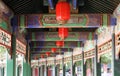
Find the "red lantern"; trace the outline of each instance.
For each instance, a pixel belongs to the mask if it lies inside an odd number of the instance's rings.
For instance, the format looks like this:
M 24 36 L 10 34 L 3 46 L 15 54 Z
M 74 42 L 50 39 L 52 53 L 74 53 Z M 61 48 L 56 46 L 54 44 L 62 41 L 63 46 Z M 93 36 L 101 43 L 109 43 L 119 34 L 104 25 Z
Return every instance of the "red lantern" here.
M 58 2 L 56 6 L 56 20 L 61 22 L 62 21 L 68 21 L 70 18 L 70 4 L 67 2 Z
M 63 28 L 59 28 L 58 33 L 59 33 L 59 37 L 62 39 L 66 38 L 68 35 L 68 28 L 67 28 L 61 27 Z
M 38 59 L 35 55 L 34 59 L 37 60 Z
M 51 48 L 52 53 L 55 53 L 57 49 L 55 48 Z
M 56 41 L 56 45 L 57 47 L 61 47 L 64 46 L 64 41 Z
M 50 54 L 50 52 L 46 52 L 46 55 L 49 56 Z
M 41 55 L 41 58 L 44 58 L 44 55 Z

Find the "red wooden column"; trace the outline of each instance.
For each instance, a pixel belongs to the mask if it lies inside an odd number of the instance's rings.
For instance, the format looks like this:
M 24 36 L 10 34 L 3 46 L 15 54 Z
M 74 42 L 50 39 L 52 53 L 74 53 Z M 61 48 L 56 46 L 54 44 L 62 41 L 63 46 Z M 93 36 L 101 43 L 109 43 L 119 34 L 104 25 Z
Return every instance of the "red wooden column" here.
M 39 69 L 37 68 L 35 68 L 35 76 L 39 76 Z

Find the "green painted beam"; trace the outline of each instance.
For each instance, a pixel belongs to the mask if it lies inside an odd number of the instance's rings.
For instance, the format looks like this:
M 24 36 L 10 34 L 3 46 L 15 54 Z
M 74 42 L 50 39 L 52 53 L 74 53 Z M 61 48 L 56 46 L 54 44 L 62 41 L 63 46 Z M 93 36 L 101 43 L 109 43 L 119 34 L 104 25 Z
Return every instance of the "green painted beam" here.
M 103 21 L 103 26 L 108 26 L 108 17 L 110 17 L 106 14 L 103 14 L 103 19 L 102 17 Z
M 56 48 L 54 47 L 48 46 L 50 47 L 41 47 L 35 48 L 31 48 L 32 51 L 37 51 L 35 50 L 39 51 L 40 49 L 40 51 L 45 50 L 51 50 L 51 48 Z M 73 47 L 56 47 L 57 50 L 66 49 L 73 49 Z M 77 47 L 77 46 L 76 45 L 76 47 Z
M 31 54 L 42 53 L 49 52 L 53 53 L 52 52 L 51 50 L 44 50 L 40 51 L 31 51 Z M 70 51 L 71 53 L 71 50 L 64 50 L 66 51 L 57 50 L 57 52 L 61 52 L 59 51 L 64 52 L 69 52 Z
M 45 48 L 56 47 L 56 41 L 32 41 L 31 44 L 32 44 L 32 48 Z M 72 47 L 70 48 L 75 47 L 79 47 L 82 42 L 83 41 L 64 41 L 64 45 L 63 48 Z
M 47 50 L 48 51 L 32 51 L 31 54 L 43 53 L 49 52 L 53 53 L 52 52 Z M 59 50 L 56 52 L 61 52 L 59 51 L 64 52 L 69 52 L 69 50 L 63 51 Z
M 19 19 L 20 21 L 20 27 L 23 28 L 25 27 L 25 15 L 21 15 L 19 18 L 21 19 Z
M 30 41 L 55 41 L 60 40 L 59 35 L 58 37 L 58 32 L 43 32 L 45 33 L 41 32 L 42 33 L 38 32 L 33 32 L 31 33 L 30 34 Z M 68 37 L 63 40 L 66 41 L 80 41 L 88 39 L 89 33 L 90 32 L 69 32 Z M 91 32 L 92 34 L 95 32 Z
M 51 51 L 51 48 L 46 48 L 44 49 L 35 49 L 31 50 L 31 53 L 36 52 L 40 52 L 47 51 Z M 61 49 L 59 48 L 55 51 L 72 51 L 74 49 L 70 48 L 67 48 Z
M 45 32 L 42 34 L 36 33 L 36 36 L 34 32 L 30 34 L 31 37 L 30 41 L 55 41 L 60 40 L 59 35 L 58 37 L 58 32 Z M 68 37 L 63 40 L 66 41 L 79 41 L 79 38 L 81 38 L 77 35 L 80 35 L 80 33 L 82 38 L 82 34 L 81 33 L 77 32 L 69 32 Z M 84 36 L 85 36 L 85 35 L 84 34 Z M 43 39 L 43 37 L 44 37 L 44 38 Z
M 39 48 L 59 48 L 56 46 L 45 46 L 41 47 L 33 46 L 32 49 Z M 72 48 L 70 46 L 63 46 L 65 47 L 60 47 L 63 48 Z M 78 46 L 74 46 L 73 48 L 76 47 Z
M 74 28 L 81 28 L 85 27 L 83 28 L 94 27 L 98 27 L 104 25 L 104 24 L 107 20 L 109 23 L 110 18 L 106 18 L 104 17 L 108 17 L 113 15 L 105 14 L 71 14 L 71 16 L 68 22 L 64 25 L 65 27 Z M 28 15 L 20 15 L 19 19 L 20 21 L 18 25 L 20 25 L 20 28 L 37 28 L 35 27 L 40 28 L 55 28 L 60 27 L 62 26 L 58 24 L 56 18 L 55 14 L 36 14 L 32 15 L 34 14 L 30 14 Z M 110 23 L 105 24 L 107 25 Z
M 40 55 L 42 54 L 33 54 L 35 55 L 31 56 L 31 58 L 36 58 L 34 57 L 41 58 Z M 50 54 L 49 57 L 55 57 L 54 54 Z M 45 56 L 47 55 L 42 53 L 43 56 L 44 54 L 44 57 L 48 57 L 49 56 Z M 56 55 L 60 55 L 60 53 L 56 53 Z

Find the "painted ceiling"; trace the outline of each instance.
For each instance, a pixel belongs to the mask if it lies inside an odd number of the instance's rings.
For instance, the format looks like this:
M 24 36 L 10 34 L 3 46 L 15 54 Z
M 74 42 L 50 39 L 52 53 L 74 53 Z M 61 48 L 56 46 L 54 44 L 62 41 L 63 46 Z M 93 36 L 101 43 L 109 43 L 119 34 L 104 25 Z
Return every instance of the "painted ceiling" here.
M 27 39 L 28 39 L 30 48 L 30 53 L 31 51 L 32 58 L 38 57 L 42 54 L 46 57 L 45 53 L 49 51 L 50 52 L 51 52 L 50 56 L 54 56 L 54 54 L 58 55 L 59 54 L 63 54 L 64 52 L 73 51 L 74 48 L 77 47 L 81 47 L 82 43 L 86 40 L 92 40 L 94 39 L 94 35 L 97 28 L 103 26 L 110 26 L 112 23 L 112 15 L 115 9 L 118 5 L 120 2 L 120 0 L 76 0 L 79 2 L 75 3 L 78 5 L 76 9 L 72 11 L 72 14 L 70 19 L 67 24 L 64 25 L 64 26 L 69 28 L 69 33 L 68 37 L 64 40 L 65 42 L 65 43 L 64 47 L 59 48 L 57 47 L 55 42 L 60 39 L 58 36 L 58 28 L 61 27 L 57 22 L 55 18 L 55 10 L 52 10 L 52 13 L 51 10 L 49 7 L 49 3 L 48 0 L 11 0 L 3 0 L 13 11 L 15 13 L 15 17 L 13 17 L 17 20 L 15 24 L 16 25 L 20 27 L 20 31 L 23 32 L 24 32 L 26 40 Z M 51 48 L 57 48 L 57 52 L 56 53 L 52 53 L 51 50 Z M 53 0 L 54 6 L 55 6 L 58 0 Z M 72 5 L 72 0 L 68 0 L 69 1 Z M 50 14 L 51 13 L 53 14 Z
M 34 14 L 45 13 L 49 13 L 49 6 L 48 8 L 49 3 L 48 0 L 3 0 L 14 12 L 16 14 Z M 79 13 L 107 13 L 112 14 L 113 12 L 120 2 L 120 0 L 77 0 L 77 6 Z M 53 2 L 54 6 L 55 6 L 58 0 L 53 0 Z M 68 0 L 72 5 L 72 1 L 74 0 Z

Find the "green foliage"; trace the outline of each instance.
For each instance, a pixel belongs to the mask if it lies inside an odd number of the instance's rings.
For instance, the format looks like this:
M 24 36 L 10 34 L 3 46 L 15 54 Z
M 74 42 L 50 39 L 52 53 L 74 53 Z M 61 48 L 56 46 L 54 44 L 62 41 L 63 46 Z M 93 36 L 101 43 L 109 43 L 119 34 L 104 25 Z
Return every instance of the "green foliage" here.
M 80 66 L 82 63 L 82 61 L 78 61 L 74 64 L 77 66 Z
M 70 69 L 71 65 L 71 63 L 69 62 L 67 63 L 66 64 L 66 70 Z
M 86 64 L 87 69 L 88 68 L 92 68 L 92 59 L 87 59 Z
M 4 54 L 6 52 L 6 48 L 1 46 L 0 47 L 0 55 Z
M 112 56 L 110 52 L 109 53 L 103 54 L 101 57 L 101 63 L 106 64 L 110 63 L 112 58 L 111 56 Z
M 0 22 L 0 27 L 4 29 L 5 30 L 9 30 L 7 23 L 5 21 L 1 21 L 3 22 Z
M 60 63 L 60 69 L 64 68 L 63 67 L 62 63 L 61 65 Z
M 88 40 L 92 40 L 92 32 L 90 32 L 88 38 Z

